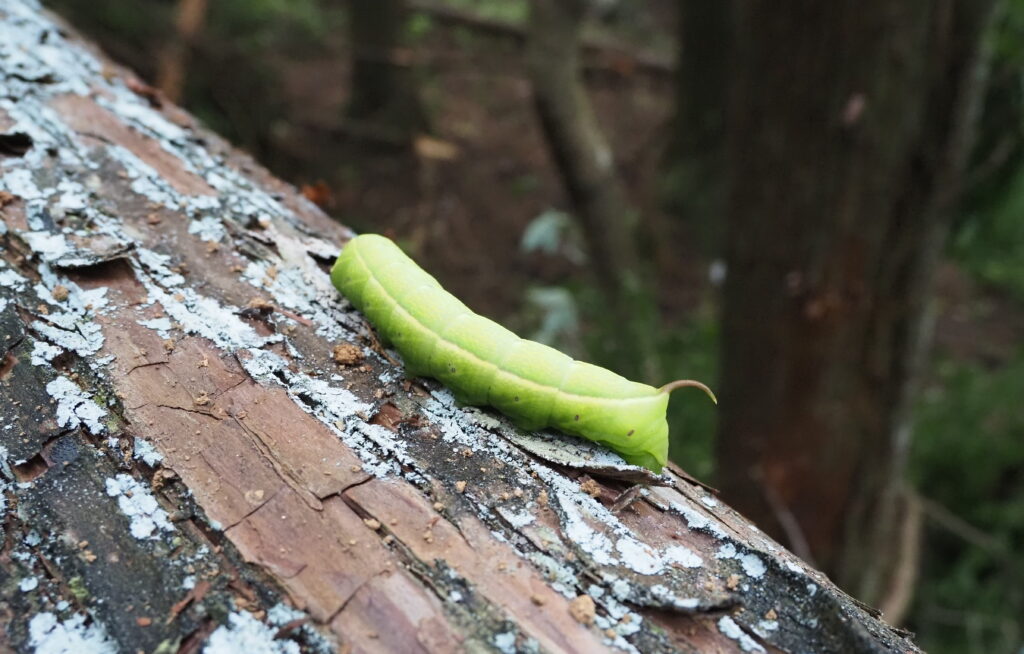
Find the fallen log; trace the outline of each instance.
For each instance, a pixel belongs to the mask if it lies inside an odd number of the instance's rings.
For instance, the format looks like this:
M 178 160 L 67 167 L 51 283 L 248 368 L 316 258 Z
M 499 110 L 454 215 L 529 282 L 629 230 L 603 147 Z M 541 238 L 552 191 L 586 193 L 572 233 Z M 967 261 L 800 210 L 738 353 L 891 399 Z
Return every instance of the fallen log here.
M 593 445 L 556 434 L 524 434 L 495 412 L 460 407 L 444 388 L 425 379 L 406 380 L 394 353 L 381 350 L 361 316 L 331 287 L 325 270 L 352 233 L 102 55 L 32 0 L 6 0 L 0 7 L 0 481 L 3 512 L 0 577 L 0 646 L 19 651 L 272 652 L 633 651 L 652 652 L 916 652 L 912 642 L 743 519 L 676 467 L 658 478 Z

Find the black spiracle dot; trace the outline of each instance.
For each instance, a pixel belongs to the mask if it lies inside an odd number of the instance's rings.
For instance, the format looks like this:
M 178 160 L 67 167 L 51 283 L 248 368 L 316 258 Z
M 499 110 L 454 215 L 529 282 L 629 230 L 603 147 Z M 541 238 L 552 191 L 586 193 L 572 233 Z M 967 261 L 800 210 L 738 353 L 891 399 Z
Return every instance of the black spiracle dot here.
M 520 397 L 518 395 L 514 396 L 514 402 L 518 402 L 520 401 Z
M 577 414 L 574 417 L 575 422 L 580 420 L 580 416 L 581 415 Z
M 455 373 L 456 371 L 456 367 L 453 365 L 449 365 L 449 370 L 451 373 Z
M 625 436 L 630 437 L 635 433 L 635 430 L 631 429 L 627 434 L 627 435 Z

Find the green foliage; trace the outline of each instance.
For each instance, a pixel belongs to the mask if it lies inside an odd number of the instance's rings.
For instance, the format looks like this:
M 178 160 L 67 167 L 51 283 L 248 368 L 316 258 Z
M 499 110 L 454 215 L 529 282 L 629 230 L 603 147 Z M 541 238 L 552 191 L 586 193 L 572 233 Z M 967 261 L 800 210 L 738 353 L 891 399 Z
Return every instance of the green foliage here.
M 425 14 L 417 12 L 412 12 L 406 24 L 406 35 L 411 43 L 416 43 L 427 37 L 434 28 L 434 22 L 432 18 Z
M 1022 349 L 1007 361 L 990 368 L 974 362 L 939 361 L 932 385 L 925 392 L 918 409 L 912 464 L 912 478 L 920 493 L 945 508 L 956 518 L 943 528 L 941 518 L 928 519 L 921 578 L 909 627 L 918 632 L 921 646 L 934 654 L 973 653 L 1009 654 L 1024 651 L 1024 440 L 1024 411 L 1020 410 L 1024 389 L 1024 353 Z M 985 95 L 977 142 L 968 170 L 963 209 L 956 222 L 950 243 L 950 254 L 980 281 L 1005 290 L 1011 296 L 1003 301 L 1024 300 L 1024 1 L 1012 0 L 1000 4 L 995 27 L 989 36 L 994 59 Z
M 980 201 L 977 209 L 968 216 L 954 236 L 952 243 L 953 254 L 984 282 L 1004 288 L 1018 298 L 1024 300 L 1024 218 L 1024 162 L 1022 162 L 1005 185 L 985 202 Z
M 1024 2 L 1015 0 L 1001 3 L 995 26 L 989 36 L 993 57 L 989 82 L 986 88 L 977 141 L 968 170 L 963 211 L 956 222 L 951 244 L 952 254 L 983 281 L 1005 288 L 1019 298 L 1024 299 L 1024 206 Z
M 912 463 L 912 478 L 921 495 L 942 505 L 966 524 L 959 535 L 929 519 L 921 582 L 912 627 L 920 633 L 922 646 L 934 654 L 961 652 L 1009 653 L 1018 651 L 1024 631 L 1024 499 L 1024 414 L 1021 410 L 1021 399 L 1024 395 L 1024 350 L 1009 363 L 995 372 L 976 364 L 942 362 L 933 385 L 927 390 L 919 408 Z
M 444 4 L 456 9 L 469 11 L 483 18 L 505 21 L 516 24 L 524 23 L 528 17 L 529 9 L 529 3 L 525 0 L 444 0 Z
M 319 0 L 218 0 L 210 4 L 209 27 L 222 39 L 227 39 L 236 49 L 252 51 L 252 55 L 265 48 L 298 47 L 304 44 L 313 44 L 321 42 L 331 30 L 340 29 L 341 15 L 329 12 Z

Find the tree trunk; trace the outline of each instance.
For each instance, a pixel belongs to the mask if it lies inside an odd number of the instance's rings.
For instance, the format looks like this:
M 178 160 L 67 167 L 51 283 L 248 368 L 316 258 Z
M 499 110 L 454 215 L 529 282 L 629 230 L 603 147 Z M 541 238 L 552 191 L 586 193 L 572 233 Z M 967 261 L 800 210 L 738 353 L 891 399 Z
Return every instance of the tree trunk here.
M 325 270 L 350 233 L 172 105 L 155 108 L 132 92 L 131 76 L 99 56 L 30 0 L 8 0 L 0 11 L 0 155 L 0 486 L 3 512 L 0 540 L 0 649 L 23 651 L 269 652 L 639 651 L 917 652 L 914 646 L 675 469 L 657 479 L 595 446 L 559 436 L 524 434 L 492 411 L 460 408 L 445 390 L 429 380 L 404 380 L 394 354 L 381 351 L 361 316 L 331 287 Z
M 596 279 L 609 297 L 613 299 L 623 294 L 627 278 L 636 274 L 637 262 L 633 226 L 638 216 L 627 200 L 625 191 L 616 171 L 614 155 L 598 124 L 579 73 L 579 34 L 588 3 L 584 0 L 534 0 L 531 5 L 529 36 L 526 55 L 528 72 L 533 86 L 534 98 L 542 128 L 573 205 L 574 210 L 584 229 L 591 263 Z
M 168 41 L 161 50 L 158 60 L 157 85 L 163 92 L 167 98 L 174 102 L 179 102 L 183 95 L 186 79 L 187 69 L 193 43 L 203 26 L 208 7 L 208 0 L 178 0 L 175 13 L 175 31 L 168 37 Z
M 657 313 L 652 295 L 644 292 L 643 273 L 636 247 L 637 210 L 630 204 L 616 168 L 614 152 L 602 133 L 580 74 L 580 32 L 589 2 L 585 0 L 532 0 L 526 59 L 541 127 L 572 204 L 573 212 L 583 229 L 591 269 L 608 305 L 605 315 L 613 317 L 607 324 L 618 325 L 622 315 L 631 317 L 620 322 L 627 330 L 618 332 L 615 339 L 602 338 L 602 348 L 607 348 L 606 362 L 627 376 L 643 378 L 653 384 L 661 380 L 655 368 L 656 362 L 650 316 Z
M 895 3 L 880 1 L 803 2 L 785 6 L 763 1 L 739 3 L 736 85 L 729 127 L 732 181 L 727 244 L 728 276 L 724 293 L 722 419 L 718 450 L 724 495 L 757 523 L 830 573 L 865 601 L 878 602 L 889 594 L 899 566 L 900 487 L 909 441 L 908 411 L 916 368 L 927 341 L 925 325 L 932 273 L 953 207 L 983 68 L 982 35 L 993 2 L 936 0 Z
M 414 134 L 425 130 L 426 120 L 418 96 L 411 69 L 412 58 L 409 50 L 403 47 L 403 32 L 407 15 L 404 0 L 349 0 L 349 30 L 352 52 L 351 95 L 347 110 L 348 117 L 356 122 L 367 134 L 394 141 L 408 142 Z
M 699 241 L 699 247 L 706 252 L 717 253 L 723 236 L 726 169 L 726 147 L 725 130 L 731 69 L 730 54 L 733 50 L 733 16 L 731 0 L 685 0 L 678 3 L 678 30 L 679 40 L 675 81 L 675 114 L 671 126 L 671 139 L 667 153 L 668 203 L 684 228 L 685 234 L 679 238 L 671 238 L 667 247 L 676 248 L 678 242 Z

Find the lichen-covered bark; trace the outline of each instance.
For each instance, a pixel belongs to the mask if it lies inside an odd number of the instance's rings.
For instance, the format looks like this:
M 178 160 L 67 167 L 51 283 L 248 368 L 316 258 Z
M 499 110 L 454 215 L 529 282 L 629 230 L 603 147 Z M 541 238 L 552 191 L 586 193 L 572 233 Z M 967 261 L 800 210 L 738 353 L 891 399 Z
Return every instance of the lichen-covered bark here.
M 424 380 L 406 380 L 392 353 L 381 352 L 361 318 L 330 285 L 325 269 L 349 233 L 172 106 L 153 107 L 151 94 L 126 72 L 106 62 L 29 0 L 0 4 L 0 134 L 21 134 L 27 147 L 0 157 L 0 433 L 4 536 L 0 545 L 0 643 L 17 651 L 230 652 L 259 643 L 268 651 L 645 651 L 809 651 L 916 652 L 906 640 L 676 470 L 654 479 L 595 446 L 553 434 L 525 435 L 493 412 L 459 407 L 445 389 Z

